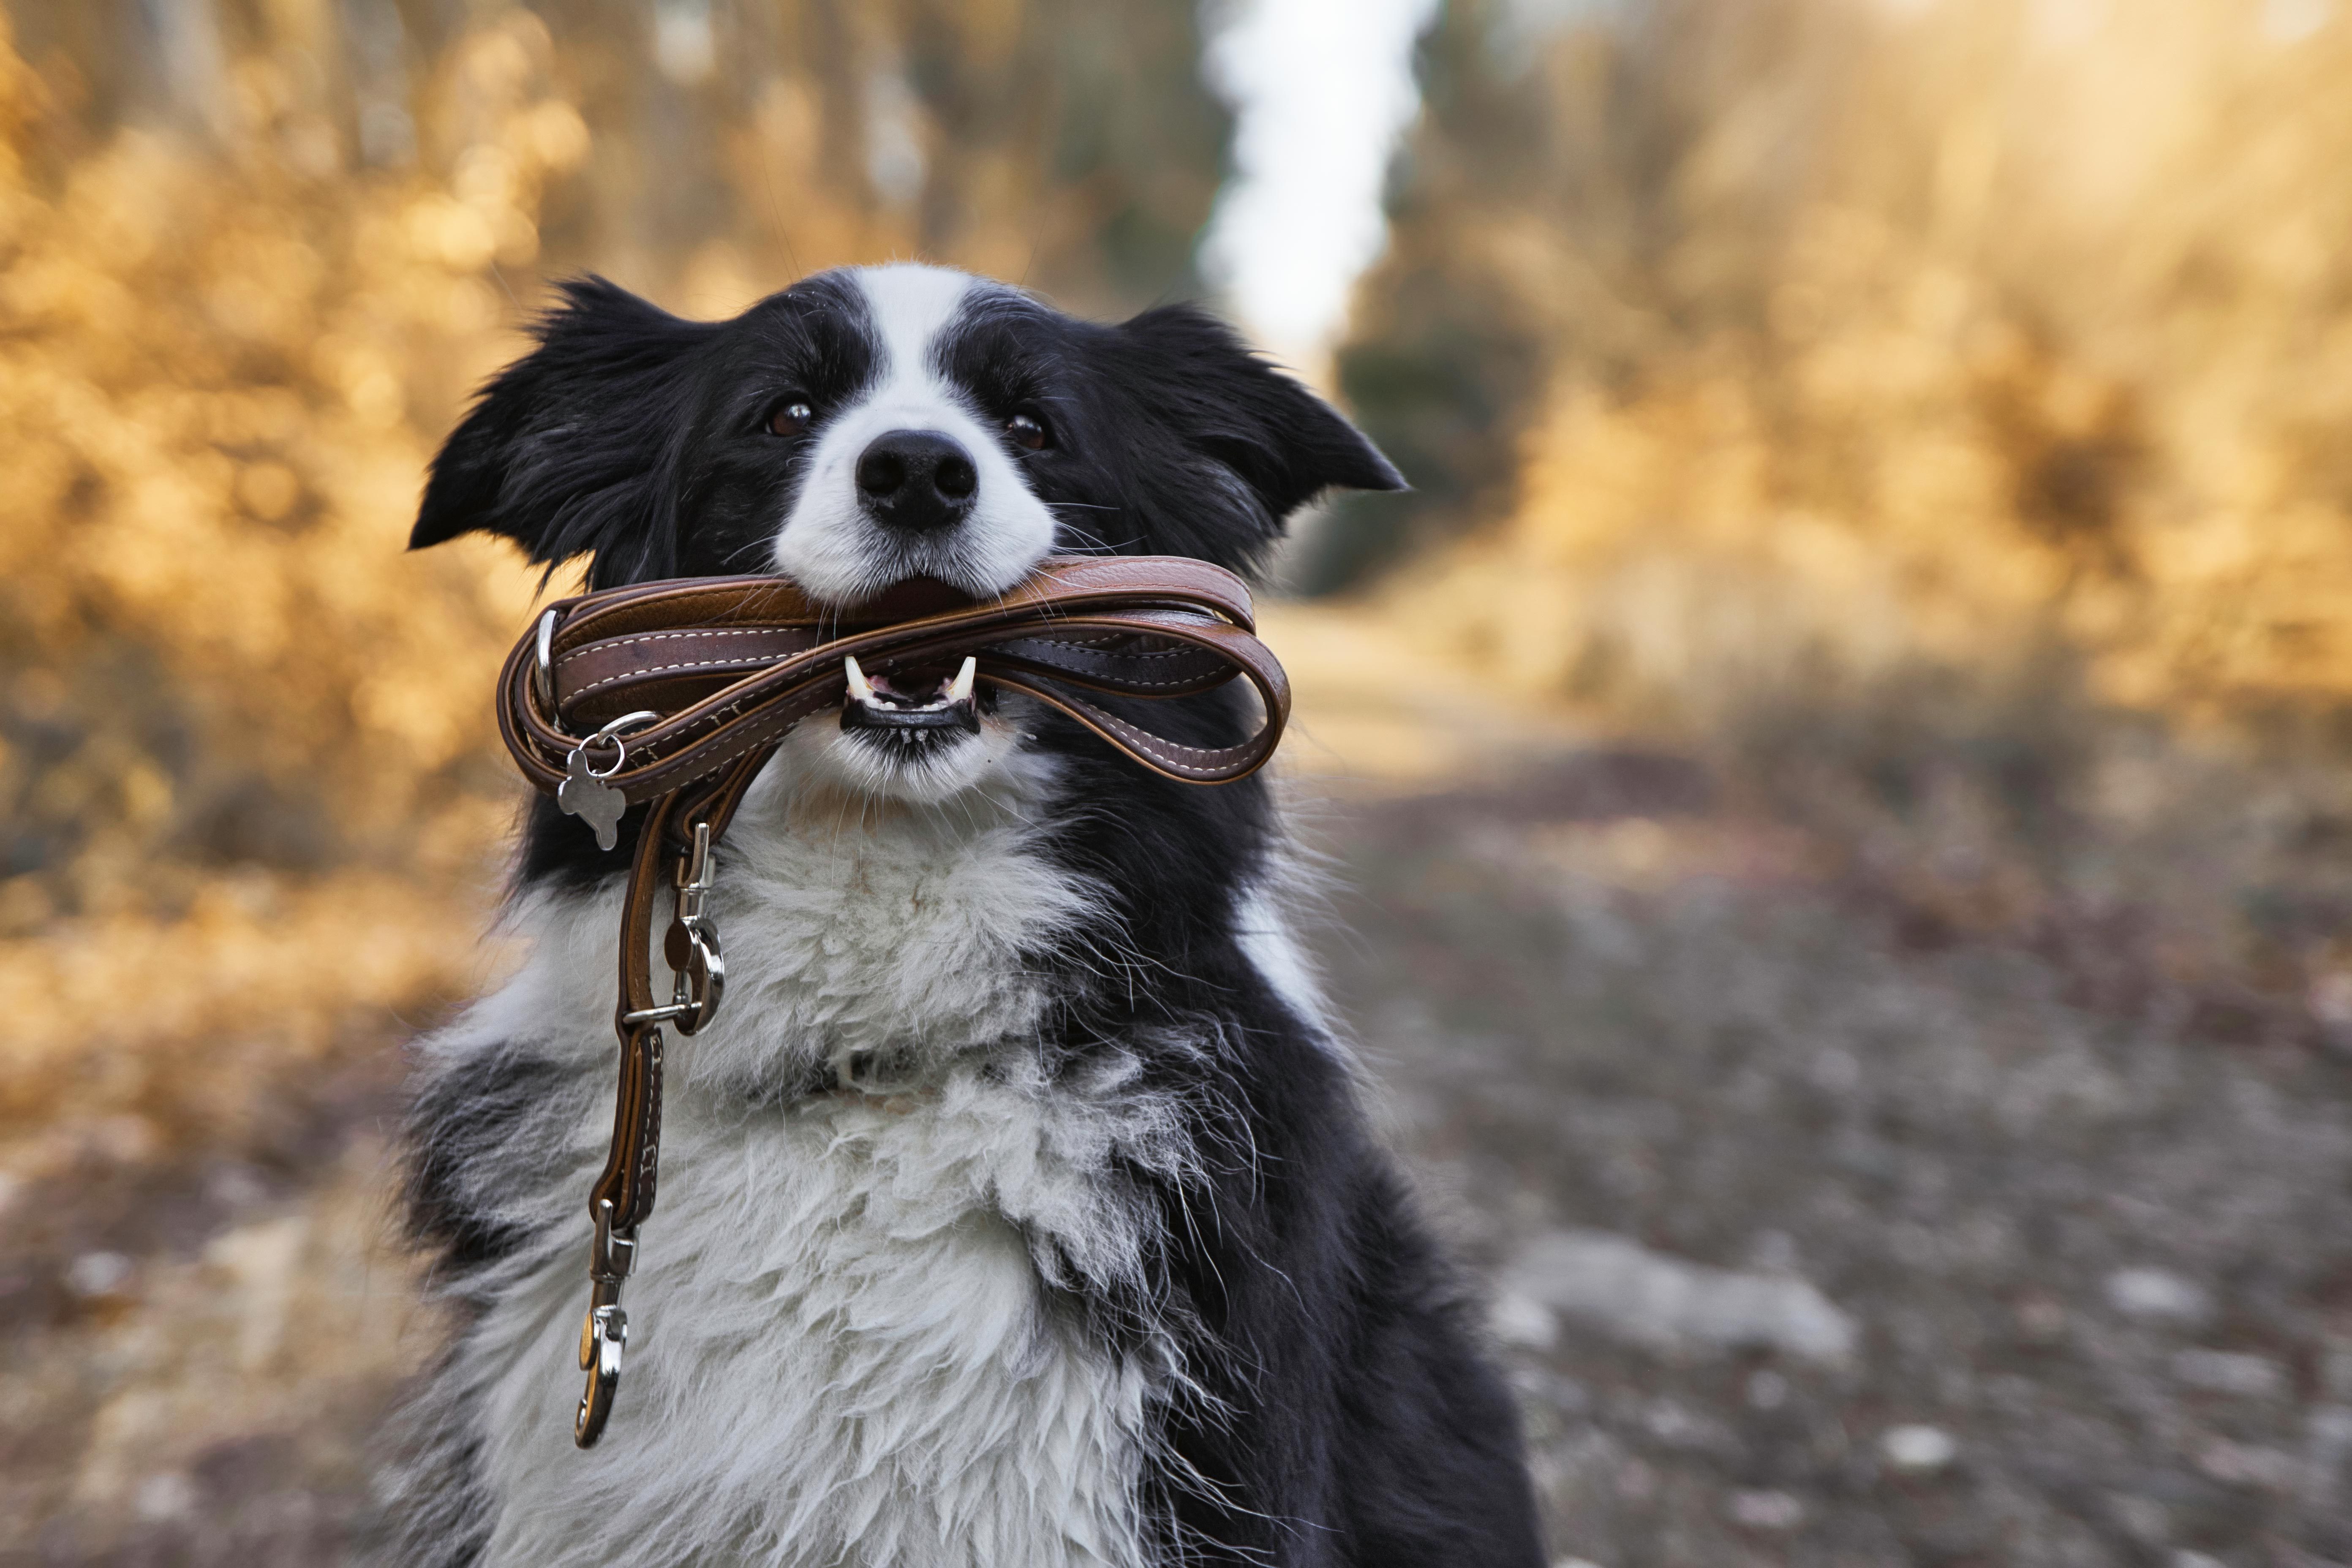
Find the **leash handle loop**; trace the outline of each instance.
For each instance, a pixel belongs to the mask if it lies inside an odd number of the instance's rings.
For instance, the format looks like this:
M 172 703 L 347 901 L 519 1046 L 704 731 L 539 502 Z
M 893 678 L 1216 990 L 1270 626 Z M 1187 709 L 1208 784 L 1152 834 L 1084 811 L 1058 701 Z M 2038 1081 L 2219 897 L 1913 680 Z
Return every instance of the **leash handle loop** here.
M 625 764 L 600 782 L 635 805 L 713 774 L 741 755 L 773 745 L 802 719 L 843 701 L 846 658 L 875 672 L 975 657 L 980 679 L 1028 693 L 1067 714 L 1147 769 L 1185 783 L 1222 784 L 1247 776 L 1270 758 L 1288 716 L 1289 687 L 1279 664 L 1256 638 L 1247 586 L 1220 567 L 1182 557 L 1051 557 L 1024 583 L 992 602 L 975 602 L 932 584 L 909 616 L 904 592 L 848 611 L 811 601 L 789 580 L 771 576 L 688 579 L 609 590 L 558 603 L 517 646 L 500 679 L 500 733 L 524 775 L 544 792 L 562 786 L 577 736 L 630 710 L 660 715 L 630 733 Z M 1206 690 L 1239 678 L 1256 689 L 1265 716 L 1258 732 L 1228 747 L 1187 746 L 1101 708 L 1095 694 L 1163 699 Z

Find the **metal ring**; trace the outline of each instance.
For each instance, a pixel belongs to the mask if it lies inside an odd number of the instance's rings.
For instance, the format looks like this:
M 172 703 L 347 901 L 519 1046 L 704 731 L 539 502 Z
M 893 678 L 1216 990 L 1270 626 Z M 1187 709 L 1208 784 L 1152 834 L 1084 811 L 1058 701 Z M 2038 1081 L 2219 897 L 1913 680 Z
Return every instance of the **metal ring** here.
M 615 746 L 616 757 L 609 768 L 599 771 L 591 763 L 585 770 L 589 776 L 599 780 L 608 778 L 620 771 L 625 760 L 625 746 L 619 734 L 622 730 L 639 726 L 646 722 L 659 721 L 661 715 L 656 710 L 639 710 L 616 718 L 580 742 L 578 750 L 584 753 L 591 747 L 602 742 L 609 741 Z
M 536 637 L 536 665 L 534 674 L 535 688 L 543 704 L 552 712 L 555 706 L 555 693 L 552 677 L 552 639 L 560 616 L 559 611 L 551 607 L 544 612 L 538 624 Z

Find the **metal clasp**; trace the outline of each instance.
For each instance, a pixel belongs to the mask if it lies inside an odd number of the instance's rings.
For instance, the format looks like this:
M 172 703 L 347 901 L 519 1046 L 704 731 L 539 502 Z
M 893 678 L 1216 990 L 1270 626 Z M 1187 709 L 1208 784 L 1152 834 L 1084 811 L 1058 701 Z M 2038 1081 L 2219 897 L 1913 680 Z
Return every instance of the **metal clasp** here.
M 616 1393 L 628 1331 L 627 1316 L 621 1304 L 622 1284 L 635 1269 L 637 1245 L 634 1226 L 624 1231 L 613 1227 L 614 1205 L 610 1199 L 599 1200 L 590 1269 L 593 1300 L 582 1324 L 578 1365 L 589 1377 L 575 1414 L 574 1444 L 583 1449 L 593 1447 L 603 1434 Z
M 673 1023 L 681 1035 L 694 1035 L 713 1021 L 724 995 L 725 970 L 718 930 L 707 911 L 707 900 L 712 885 L 711 827 L 708 822 L 696 823 L 691 847 L 679 862 L 677 878 L 674 918 L 664 937 L 664 958 L 675 974 L 672 1004 L 624 1013 L 622 1025 Z

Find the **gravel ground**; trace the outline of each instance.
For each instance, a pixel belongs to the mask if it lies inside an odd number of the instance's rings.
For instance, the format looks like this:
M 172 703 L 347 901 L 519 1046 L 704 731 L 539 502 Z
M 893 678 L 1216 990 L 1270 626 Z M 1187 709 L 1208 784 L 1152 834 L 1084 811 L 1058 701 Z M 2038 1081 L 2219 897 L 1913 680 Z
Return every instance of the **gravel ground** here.
M 1704 780 L 1671 758 L 1585 755 L 1504 790 L 1423 797 L 1349 813 L 1329 834 L 1349 936 L 1327 943 L 1326 971 L 1428 1179 L 1433 1205 L 1497 1288 L 1496 1328 L 1522 1394 L 1556 1558 L 1623 1568 L 1691 1564 L 2309 1564 L 2352 1560 L 2352 1073 L 2308 1028 L 2275 1027 L 2179 987 L 2116 985 L 2078 945 L 1965 940 L 1811 866 L 1795 834 L 1708 815 Z
M 1336 872 L 1325 969 L 1441 1221 L 1496 1293 L 1496 1331 L 1523 1396 L 1556 1559 L 1612 1568 L 1740 1563 L 2304 1565 L 2352 1560 L 2352 1072 L 2306 1017 L 2119 972 L 2101 943 L 1970 936 L 1839 873 L 1800 830 L 1713 808 L 1707 778 L 1675 757 L 1583 752 L 1528 773 L 1516 784 L 1331 806 L 1318 830 Z M 278 1144 L 144 1167 L 135 1149 L 93 1152 L 85 1180 L 14 1197 L 0 1238 L 0 1301 L 16 1325 L 0 1399 L 0 1564 L 295 1565 L 331 1561 L 359 1500 L 364 1437 L 430 1339 L 404 1263 L 383 1245 L 389 1020 L 336 1089 L 288 1115 Z

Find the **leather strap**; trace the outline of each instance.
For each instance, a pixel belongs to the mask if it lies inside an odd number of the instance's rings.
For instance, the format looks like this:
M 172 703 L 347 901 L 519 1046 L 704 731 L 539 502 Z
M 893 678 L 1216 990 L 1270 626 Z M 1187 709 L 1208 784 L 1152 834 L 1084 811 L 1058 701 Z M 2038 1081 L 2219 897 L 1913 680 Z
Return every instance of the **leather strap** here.
M 658 1024 L 629 1021 L 627 1014 L 655 1008 L 649 951 L 655 890 L 668 854 L 664 834 L 677 803 L 673 795 L 655 804 L 639 839 L 624 913 L 619 952 L 619 997 L 614 1022 L 621 1047 L 613 1135 L 606 1166 L 590 1192 L 590 1210 L 593 1216 L 604 1200 L 612 1202 L 611 1226 L 616 1230 L 631 1230 L 652 1212 L 656 1194 L 660 1121 L 663 1033 Z
M 659 797 L 647 816 L 632 865 L 621 936 L 615 1028 L 622 1046 L 612 1146 L 605 1167 L 590 1193 L 592 1216 L 604 1199 L 612 1202 L 614 1227 L 631 1230 L 653 1210 L 657 1177 L 663 1035 L 657 1024 L 631 1021 L 629 1015 L 656 1009 L 651 955 L 653 910 L 666 864 L 684 851 L 681 837 L 691 840 L 693 824 L 709 824 L 713 842 L 720 836 L 769 754 L 765 751 L 744 757 L 705 789 Z
M 844 700 L 845 656 L 875 674 L 976 657 L 980 680 L 1027 693 L 1066 713 L 1150 769 L 1182 782 L 1216 784 L 1246 776 L 1270 758 L 1288 716 L 1288 685 L 1278 663 L 1255 637 L 1247 587 L 1220 567 L 1182 557 L 1055 557 L 997 601 L 973 602 L 937 584 L 911 584 L 849 611 L 815 604 L 788 580 L 771 576 L 688 579 L 622 588 L 560 602 L 550 647 L 552 693 L 540 684 L 537 636 L 519 643 L 501 677 L 500 732 L 520 769 L 539 789 L 554 791 L 578 740 L 620 714 L 650 710 L 660 719 L 626 735 L 623 764 L 604 781 L 634 804 L 667 793 L 779 740 L 802 719 Z M 1202 749 L 1178 743 L 1099 708 L 1087 691 L 1164 699 L 1205 690 L 1240 676 L 1255 687 L 1266 716 L 1258 732 L 1234 746 Z

